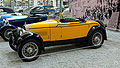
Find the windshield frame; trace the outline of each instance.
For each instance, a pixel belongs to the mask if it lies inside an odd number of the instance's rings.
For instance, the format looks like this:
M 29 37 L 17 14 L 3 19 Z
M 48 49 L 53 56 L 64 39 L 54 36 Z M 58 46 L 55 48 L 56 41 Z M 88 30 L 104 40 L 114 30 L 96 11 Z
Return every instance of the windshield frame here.
M 52 16 L 51 17 L 49 12 L 48 11 L 48 16 L 47 20 L 53 19 L 56 20 L 59 24 L 62 14 L 63 13 L 56 13 Z

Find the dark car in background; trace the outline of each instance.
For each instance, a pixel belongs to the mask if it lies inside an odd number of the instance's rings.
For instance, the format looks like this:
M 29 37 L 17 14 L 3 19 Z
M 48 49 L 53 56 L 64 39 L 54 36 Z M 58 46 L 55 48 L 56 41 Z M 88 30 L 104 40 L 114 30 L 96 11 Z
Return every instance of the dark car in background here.
M 22 13 L 24 15 L 39 14 L 42 13 L 46 13 L 48 10 L 56 13 L 60 11 L 61 10 L 57 7 L 53 6 L 47 6 L 39 5 L 41 6 L 31 7 L 24 9 L 18 9 L 15 11 Z
M 6 7 L 0 7 L 0 15 L 4 15 L 8 14 L 15 15 L 23 15 L 20 13 L 16 13 L 12 8 Z
M 37 6 L 35 7 L 30 10 L 30 14 L 34 14 L 45 13 L 49 10 L 49 11 L 54 12 L 55 12 L 55 10 L 53 6 Z
M 3 22 L 5 21 L 2 22 L 1 20 L 0 24 L 1 28 L 0 26 L 0 33 L 2 37 L 5 41 L 8 41 L 9 39 L 9 32 L 17 27 L 22 27 L 25 23 L 28 24 L 34 23 L 42 21 L 47 20 L 47 16 L 25 16 L 21 15 L 23 16 L 14 16 L 11 18 L 6 18 L 8 19 L 8 23 L 7 21 Z M 3 15 L 3 17 L 4 17 L 4 16 Z M 2 17 L 1 16 L 1 18 L 2 18 Z
M 0 11 L 2 12 L 11 13 L 15 13 L 13 9 L 6 7 L 0 7 Z
M 40 10 L 38 13 L 34 13 L 33 11 L 32 15 L 28 16 L 24 15 L 17 15 L 19 16 L 11 15 L 3 15 L 0 19 L 0 33 L 2 37 L 5 41 L 8 41 L 9 39 L 9 32 L 14 29 L 18 27 L 22 27 L 25 23 L 28 24 L 34 23 L 42 21 L 47 20 L 48 13 L 51 15 L 48 15 L 52 17 L 52 14 L 53 16 L 55 12 L 54 8 L 53 10 L 49 9 L 45 9 L 45 12 L 44 9 L 42 9 L 42 13 Z

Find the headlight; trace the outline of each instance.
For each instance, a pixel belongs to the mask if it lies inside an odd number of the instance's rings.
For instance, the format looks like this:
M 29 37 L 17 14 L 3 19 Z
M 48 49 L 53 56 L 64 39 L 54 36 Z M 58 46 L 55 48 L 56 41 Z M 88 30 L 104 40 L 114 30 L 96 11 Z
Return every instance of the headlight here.
M 20 37 L 21 36 L 23 35 L 23 31 L 21 29 L 19 32 Z
M 3 23 L 5 23 L 5 19 L 3 19 Z
M 18 35 L 22 36 L 21 35 L 23 34 L 22 29 L 23 28 L 18 27 L 17 30 Z
M 6 25 L 7 24 L 9 24 L 9 21 L 7 17 L 5 20 Z
M 22 28 L 18 27 L 17 29 L 17 33 L 21 36 L 28 33 L 28 31 L 27 31 Z
M 3 19 L 3 23 L 8 24 L 9 24 L 9 20 L 6 18 L 7 19 Z

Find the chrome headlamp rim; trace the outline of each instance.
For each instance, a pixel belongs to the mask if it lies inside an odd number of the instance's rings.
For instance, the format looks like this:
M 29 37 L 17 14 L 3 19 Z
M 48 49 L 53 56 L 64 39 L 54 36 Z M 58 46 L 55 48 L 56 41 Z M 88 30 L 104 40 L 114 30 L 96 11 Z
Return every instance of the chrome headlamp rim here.
M 6 18 L 7 19 L 3 19 L 3 23 L 5 24 L 9 24 L 9 20 Z
M 23 33 L 23 31 L 20 30 L 19 33 L 20 37 Z
M 24 33 L 24 29 L 23 29 L 19 27 L 17 27 L 17 32 L 20 36 Z
M 18 35 L 21 35 L 22 29 L 19 27 L 17 27 L 17 31 Z
M 29 32 L 24 29 L 19 27 L 17 29 L 17 33 L 21 36 L 28 33 Z
M 5 24 L 9 24 L 9 21 L 7 17 L 5 20 Z

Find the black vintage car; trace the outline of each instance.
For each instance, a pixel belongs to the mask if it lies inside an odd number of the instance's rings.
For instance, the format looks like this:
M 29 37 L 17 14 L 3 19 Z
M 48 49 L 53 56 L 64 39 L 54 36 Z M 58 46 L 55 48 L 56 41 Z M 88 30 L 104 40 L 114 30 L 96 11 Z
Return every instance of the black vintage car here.
M 53 13 L 54 15 L 55 10 L 54 9 L 50 9 L 44 8 L 46 9 L 38 9 L 40 10 L 36 13 L 37 12 L 32 12 L 30 16 L 22 15 L 3 15 L 0 19 L 0 33 L 2 37 L 5 41 L 8 41 L 9 39 L 9 32 L 13 29 L 17 28 L 18 27 L 22 27 L 25 23 L 28 24 L 34 23 L 47 20 L 47 18 L 49 12 L 51 17 Z M 9 24 L 6 24 L 6 22 L 9 22 Z M 5 24 L 4 22 L 5 20 Z

